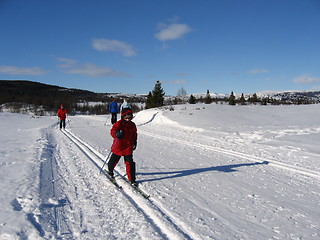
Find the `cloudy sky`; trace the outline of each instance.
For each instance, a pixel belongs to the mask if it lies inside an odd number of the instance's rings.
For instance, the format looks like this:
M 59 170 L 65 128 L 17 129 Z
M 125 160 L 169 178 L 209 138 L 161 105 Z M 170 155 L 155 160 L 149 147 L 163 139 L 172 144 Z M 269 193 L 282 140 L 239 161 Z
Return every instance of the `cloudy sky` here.
M 147 93 L 152 90 L 157 80 L 160 80 L 165 92 L 170 95 L 176 95 L 179 89 L 184 88 L 188 94 L 205 92 L 228 93 L 252 93 L 267 90 L 320 90 L 320 0 L 116 0 L 0 0 L 0 80 L 29 80 L 66 87 L 83 89 L 98 92 Z

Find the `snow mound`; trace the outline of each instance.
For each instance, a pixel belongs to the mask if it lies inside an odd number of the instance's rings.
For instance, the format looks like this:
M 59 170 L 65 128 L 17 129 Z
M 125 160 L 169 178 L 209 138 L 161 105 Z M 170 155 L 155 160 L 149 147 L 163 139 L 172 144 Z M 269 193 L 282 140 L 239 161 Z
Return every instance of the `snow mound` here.
M 150 124 L 157 125 L 162 125 L 168 127 L 168 126 L 176 128 L 178 128 L 189 131 L 195 131 L 199 132 L 204 130 L 202 128 L 198 128 L 181 124 L 178 122 L 170 119 L 166 116 L 166 111 L 159 109 L 149 109 L 137 113 L 137 114 L 134 119 L 134 122 L 139 126 Z

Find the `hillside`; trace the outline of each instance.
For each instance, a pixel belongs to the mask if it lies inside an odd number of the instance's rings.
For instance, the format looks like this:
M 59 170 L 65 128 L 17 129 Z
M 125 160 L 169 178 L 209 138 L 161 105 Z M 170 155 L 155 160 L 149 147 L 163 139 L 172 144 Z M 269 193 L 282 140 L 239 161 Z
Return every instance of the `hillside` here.
M 17 81 L 5 80 L 0 80 L 0 109 L 5 108 L 12 112 L 20 112 L 21 109 L 33 107 L 36 109 L 42 109 L 42 111 L 51 112 L 56 112 L 56 109 L 62 104 L 73 113 L 78 113 L 103 114 L 107 113 L 107 106 L 113 99 L 117 99 L 119 103 L 122 102 L 123 98 L 127 98 L 130 103 L 144 102 L 145 96 L 138 96 L 133 94 L 125 95 L 118 93 L 97 93 L 85 90 L 61 87 L 59 86 L 45 84 L 37 82 L 16 80 Z M 87 104 L 90 102 L 96 103 L 92 105 Z M 84 104 L 78 104 L 80 103 L 86 103 Z M 39 112 L 36 113 L 38 116 Z
M 52 102 L 56 103 L 60 103 L 61 101 L 78 100 L 96 100 L 101 99 L 101 95 L 93 92 L 82 90 L 76 89 L 72 89 L 51 85 L 36 82 L 28 81 L 18 81 L 0 80 L 0 104 L 11 102 L 23 102 L 33 104 L 41 103 L 43 104 L 48 102 L 48 106 L 52 104 Z
M 22 112 L 21 109 L 30 108 L 36 109 L 31 111 L 38 115 L 42 115 L 45 112 L 56 112 L 56 109 L 62 104 L 68 109 L 70 113 L 81 112 L 88 112 L 98 114 L 104 114 L 107 110 L 107 105 L 113 97 L 113 94 L 103 93 L 97 93 L 84 90 L 67 88 L 30 81 L 18 81 L 0 80 L 0 104 L 1 108 L 9 109 L 12 112 Z M 82 102 L 97 102 L 102 104 L 93 106 L 79 105 Z M 40 113 L 38 109 L 42 109 Z

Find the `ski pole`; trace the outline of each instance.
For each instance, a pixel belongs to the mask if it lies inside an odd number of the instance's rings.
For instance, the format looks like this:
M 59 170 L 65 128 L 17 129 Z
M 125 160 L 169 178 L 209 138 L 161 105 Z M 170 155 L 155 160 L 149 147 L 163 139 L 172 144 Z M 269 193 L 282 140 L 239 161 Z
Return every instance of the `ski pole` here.
M 118 139 L 117 138 L 114 144 L 113 144 L 110 151 L 103 164 L 100 170 L 99 174 L 101 174 L 101 173 L 103 169 L 103 167 L 104 167 L 112 152 L 113 146 L 116 145 L 117 141 L 118 143 Z
M 111 149 L 103 164 L 100 170 L 99 174 L 101 174 L 101 173 L 103 169 L 103 167 L 104 167 L 112 152 Z

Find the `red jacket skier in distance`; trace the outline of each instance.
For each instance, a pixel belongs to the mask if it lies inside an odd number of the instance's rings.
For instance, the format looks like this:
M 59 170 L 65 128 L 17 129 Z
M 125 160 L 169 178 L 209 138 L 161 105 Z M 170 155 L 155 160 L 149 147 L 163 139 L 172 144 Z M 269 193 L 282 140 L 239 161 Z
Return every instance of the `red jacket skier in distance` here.
M 131 121 L 127 121 L 123 119 L 121 119 L 115 123 L 110 131 L 111 136 L 114 138 L 112 148 L 112 152 L 117 155 L 120 156 L 125 156 L 132 155 L 134 149 L 133 149 L 136 144 L 137 140 L 137 129 L 135 123 Z M 117 138 L 116 133 L 118 130 L 122 130 L 123 138 L 119 139 Z
M 66 118 L 67 111 L 63 106 L 62 104 L 61 107 L 58 111 L 57 113 L 59 118 L 61 119 L 59 120 L 65 120 Z

